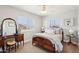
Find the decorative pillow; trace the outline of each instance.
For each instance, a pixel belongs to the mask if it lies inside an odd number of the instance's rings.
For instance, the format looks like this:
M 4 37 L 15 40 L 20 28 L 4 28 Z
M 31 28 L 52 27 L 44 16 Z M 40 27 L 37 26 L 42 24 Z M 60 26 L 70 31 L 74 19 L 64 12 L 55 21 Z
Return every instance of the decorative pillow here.
M 45 29 L 45 33 L 51 34 L 55 34 L 54 31 L 55 30 L 49 29 Z

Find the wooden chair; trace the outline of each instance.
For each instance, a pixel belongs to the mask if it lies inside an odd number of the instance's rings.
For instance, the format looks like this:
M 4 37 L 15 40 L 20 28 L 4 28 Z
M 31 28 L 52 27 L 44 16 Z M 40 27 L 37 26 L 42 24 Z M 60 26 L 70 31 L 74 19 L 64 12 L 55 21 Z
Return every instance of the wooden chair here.
M 16 42 L 13 38 L 12 41 L 7 41 L 6 44 L 6 51 L 8 47 L 9 52 L 12 50 L 10 49 L 14 47 L 15 49 L 15 53 L 16 51 Z M 10 39 L 9 38 L 9 40 L 10 40 Z

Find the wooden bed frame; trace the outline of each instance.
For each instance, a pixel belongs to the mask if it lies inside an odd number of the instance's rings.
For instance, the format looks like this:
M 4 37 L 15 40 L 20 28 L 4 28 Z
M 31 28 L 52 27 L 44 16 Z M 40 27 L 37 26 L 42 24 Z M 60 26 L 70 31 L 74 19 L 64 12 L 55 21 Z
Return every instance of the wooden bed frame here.
M 54 44 L 51 43 L 48 39 L 41 37 L 33 37 L 32 44 L 32 45 L 37 46 L 38 46 L 47 50 L 50 52 L 55 52 L 55 48 Z
M 33 37 L 32 41 L 32 45 L 37 46 L 43 48 L 49 52 L 54 52 L 54 53 L 58 51 L 55 51 L 55 46 L 52 42 L 51 44 L 51 41 L 43 37 L 37 36 L 35 37 Z M 63 30 L 62 32 L 62 42 L 64 38 L 63 34 Z

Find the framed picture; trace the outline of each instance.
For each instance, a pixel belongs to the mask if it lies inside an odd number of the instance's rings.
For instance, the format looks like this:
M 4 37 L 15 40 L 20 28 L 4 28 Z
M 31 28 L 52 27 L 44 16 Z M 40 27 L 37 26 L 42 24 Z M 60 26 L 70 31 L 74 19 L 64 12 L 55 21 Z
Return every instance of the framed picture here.
M 73 19 L 65 19 L 65 26 L 70 26 L 68 27 L 73 26 Z

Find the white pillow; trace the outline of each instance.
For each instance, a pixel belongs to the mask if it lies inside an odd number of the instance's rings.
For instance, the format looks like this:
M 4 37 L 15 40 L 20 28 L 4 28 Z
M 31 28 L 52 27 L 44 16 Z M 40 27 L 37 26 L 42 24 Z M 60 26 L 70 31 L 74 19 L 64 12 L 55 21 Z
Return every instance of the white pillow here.
M 56 28 L 55 31 L 56 34 L 60 34 L 60 28 Z
M 45 29 L 45 33 L 52 34 L 54 34 L 54 30 L 50 29 Z

